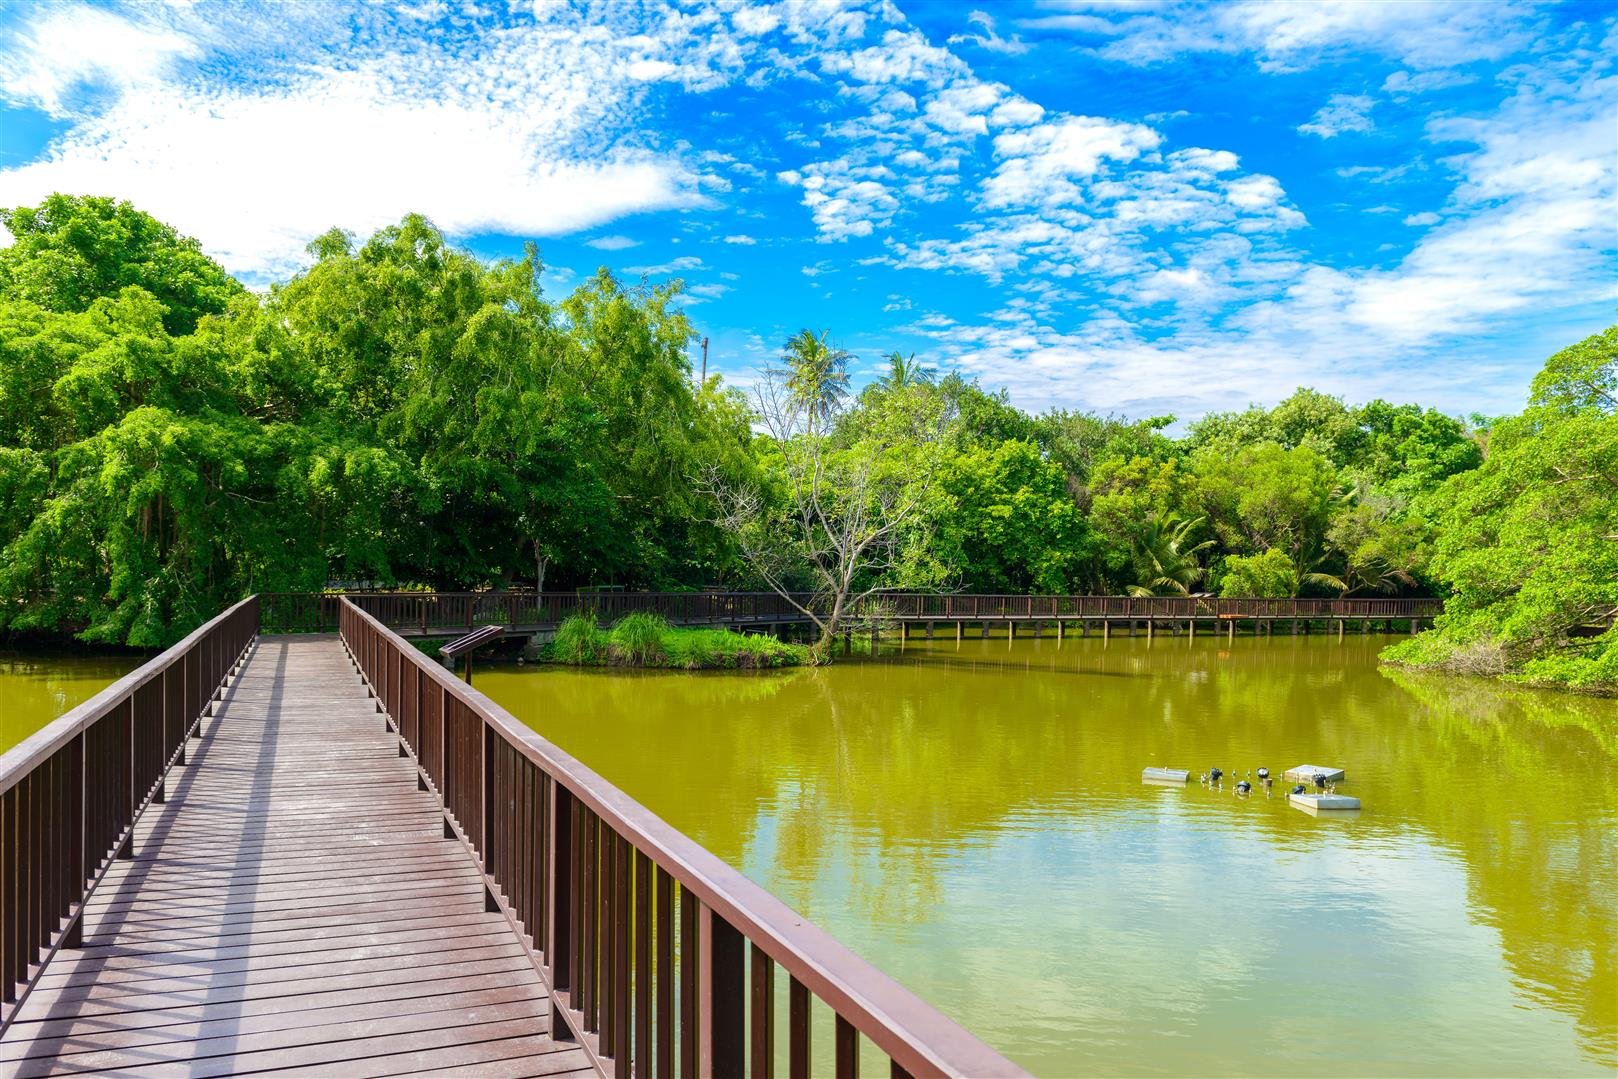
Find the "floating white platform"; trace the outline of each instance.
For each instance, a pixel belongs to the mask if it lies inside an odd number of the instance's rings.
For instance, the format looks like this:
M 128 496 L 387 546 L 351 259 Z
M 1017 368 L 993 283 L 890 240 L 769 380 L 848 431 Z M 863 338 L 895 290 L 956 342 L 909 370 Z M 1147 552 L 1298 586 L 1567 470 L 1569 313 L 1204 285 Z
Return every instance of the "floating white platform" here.
M 1142 778 L 1143 782 L 1170 784 L 1183 784 L 1189 781 L 1189 771 L 1172 769 L 1147 767 L 1143 771 Z
M 1352 811 L 1361 809 L 1360 799 L 1354 797 L 1335 794 L 1325 794 L 1306 793 L 1302 794 L 1289 794 L 1289 800 L 1292 805 L 1311 812 L 1328 811 Z
M 1284 778 L 1290 781 L 1312 783 L 1317 776 L 1323 776 L 1326 782 L 1336 782 L 1344 779 L 1345 773 L 1343 769 L 1337 769 L 1314 765 L 1301 765 L 1287 770 L 1284 774 Z

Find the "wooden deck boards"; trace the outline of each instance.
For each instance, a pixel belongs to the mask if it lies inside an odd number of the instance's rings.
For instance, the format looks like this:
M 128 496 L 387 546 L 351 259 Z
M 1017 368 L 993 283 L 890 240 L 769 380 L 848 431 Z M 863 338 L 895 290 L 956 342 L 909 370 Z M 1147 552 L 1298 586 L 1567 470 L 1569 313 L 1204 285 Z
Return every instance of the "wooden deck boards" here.
M 499 913 L 485 913 L 482 877 L 458 841 L 444 839 L 441 813 L 433 796 L 417 790 L 415 774 L 334 638 L 262 638 L 189 749 L 189 764 L 170 773 L 167 803 L 150 807 L 136 828 L 133 859 L 117 863 L 86 907 L 83 948 L 58 952 L 0 1043 L 0 1074 L 24 1076 L 109 1071 L 127 1075 L 208 1076 L 268 1072 L 336 1076 L 448 1073 L 496 1076 L 593 1074 L 583 1049 L 549 1037 L 550 1002 L 521 941 Z

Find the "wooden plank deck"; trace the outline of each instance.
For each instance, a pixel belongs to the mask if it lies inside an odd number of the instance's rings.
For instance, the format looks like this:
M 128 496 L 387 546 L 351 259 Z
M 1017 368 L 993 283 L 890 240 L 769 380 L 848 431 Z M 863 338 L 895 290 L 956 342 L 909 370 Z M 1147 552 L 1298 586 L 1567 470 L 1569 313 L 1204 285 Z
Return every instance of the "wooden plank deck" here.
M 189 763 L 170 774 L 167 803 L 150 807 L 136 828 L 133 859 L 116 864 L 86 907 L 83 948 L 59 951 L 0 1042 L 0 1073 L 23 1076 L 103 1071 L 129 1075 L 231 1075 L 276 1071 L 329 1076 L 447 1073 L 498 1075 L 593 1075 L 584 1050 L 549 1037 L 550 1001 L 522 942 L 499 913 L 486 913 L 481 875 L 460 842 L 443 838 L 442 814 L 433 795 L 417 790 L 416 775 L 334 637 L 267 637 L 261 639 L 189 751 Z

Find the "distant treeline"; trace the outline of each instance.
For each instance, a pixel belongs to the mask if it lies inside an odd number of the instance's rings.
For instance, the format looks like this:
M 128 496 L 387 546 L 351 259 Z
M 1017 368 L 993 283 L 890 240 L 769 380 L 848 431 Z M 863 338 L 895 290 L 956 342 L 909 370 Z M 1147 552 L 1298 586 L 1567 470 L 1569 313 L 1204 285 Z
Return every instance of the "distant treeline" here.
M 715 377 L 697 386 L 686 352 L 693 335 L 674 286 L 625 285 L 604 270 L 560 300 L 541 294 L 539 254 L 489 263 L 451 247 L 428 221 L 413 215 L 363 241 L 335 230 L 311 244 L 311 266 L 263 295 L 247 291 L 187 238 L 124 202 L 61 196 L 0 214 L 15 241 L 0 252 L 0 629 L 73 632 L 88 640 L 164 645 L 245 591 L 314 590 L 337 578 L 455 589 L 613 584 L 631 588 L 766 587 L 714 502 L 718 488 L 780 492 L 780 447 L 757 433 L 750 400 Z M 1060 410 L 1030 415 L 977 384 L 894 354 L 887 374 L 836 411 L 836 425 L 856 437 L 932 401 L 949 422 L 942 463 L 894 558 L 864 568 L 869 584 L 995 592 L 1211 593 L 1262 596 L 1456 593 L 1446 632 L 1475 662 L 1515 671 L 1547 655 L 1588 658 L 1614 649 L 1601 627 L 1617 598 L 1612 330 L 1552 359 L 1524 416 L 1493 422 L 1378 401 L 1356 407 L 1304 388 L 1274 408 L 1209 415 L 1173 438 L 1171 416 L 1139 421 Z M 848 358 L 839 352 L 815 392 L 840 393 Z M 1450 661 L 1439 649 L 1404 658 Z M 1478 661 L 1480 639 L 1498 652 Z

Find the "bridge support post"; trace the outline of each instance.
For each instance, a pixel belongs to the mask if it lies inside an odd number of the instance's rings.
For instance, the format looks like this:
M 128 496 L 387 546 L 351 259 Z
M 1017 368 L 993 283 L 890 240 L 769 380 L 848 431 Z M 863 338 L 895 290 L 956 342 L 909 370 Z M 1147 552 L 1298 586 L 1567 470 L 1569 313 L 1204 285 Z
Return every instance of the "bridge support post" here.
M 1368 634 L 1370 621 L 1367 617 L 1360 620 L 1360 631 L 1362 636 Z
M 990 627 L 989 622 L 985 621 L 981 623 L 981 634 L 982 638 L 987 639 L 990 633 Z
M 1008 620 L 1008 639 L 1015 639 L 1017 622 Z
M 955 633 L 957 644 L 961 643 L 963 636 L 964 623 L 957 621 L 955 624 L 956 634 Z
M 1106 619 L 1102 619 L 1102 635 L 1104 643 L 1109 640 L 1110 626 L 1110 620 Z
M 1299 635 L 1299 621 L 1295 617 L 1292 621 L 1292 635 L 1295 636 Z
M 1192 619 L 1188 620 L 1188 631 L 1189 639 L 1194 641 L 1195 635 L 1196 619 Z
M 929 640 L 933 639 L 934 636 L 935 624 L 930 621 L 926 623 L 925 637 Z
M 1342 642 L 1344 635 L 1344 620 L 1340 618 L 1337 621 L 1337 637 L 1340 644 Z
M 1059 619 L 1056 622 L 1057 641 L 1062 642 L 1064 635 L 1064 622 Z

